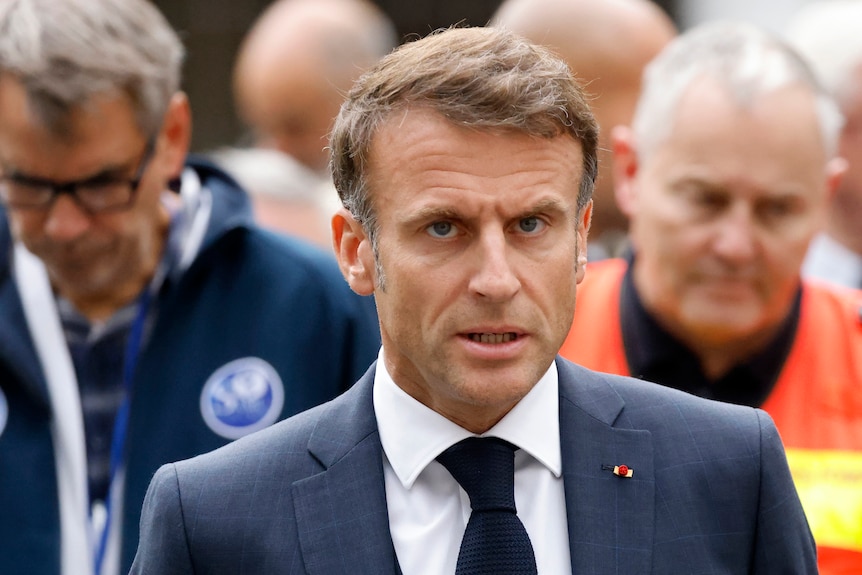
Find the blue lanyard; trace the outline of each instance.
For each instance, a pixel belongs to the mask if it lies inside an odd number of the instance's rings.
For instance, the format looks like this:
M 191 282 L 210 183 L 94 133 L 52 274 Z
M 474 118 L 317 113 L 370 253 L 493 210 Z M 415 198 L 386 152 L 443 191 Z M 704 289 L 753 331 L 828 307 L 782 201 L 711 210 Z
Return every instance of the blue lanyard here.
M 112 502 L 116 485 L 117 474 L 123 463 L 129 421 L 133 379 L 143 340 L 149 310 L 152 298 L 151 286 L 147 286 L 139 298 L 138 309 L 135 319 L 132 325 L 127 343 L 123 369 L 123 382 L 124 398 L 116 417 L 113 432 L 110 463 L 110 482 L 105 504 L 106 517 L 103 529 L 99 537 L 95 560 L 95 571 L 97 575 L 101 573 L 103 563 L 108 544 L 109 534 L 112 527 Z

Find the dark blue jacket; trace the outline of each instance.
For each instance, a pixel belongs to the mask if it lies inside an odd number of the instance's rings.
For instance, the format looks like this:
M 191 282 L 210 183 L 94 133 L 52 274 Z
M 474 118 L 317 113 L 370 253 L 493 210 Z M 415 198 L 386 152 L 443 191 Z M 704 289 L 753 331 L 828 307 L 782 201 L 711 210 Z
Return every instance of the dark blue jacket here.
M 126 484 L 123 514 L 122 574 L 127 571 L 136 551 L 141 504 L 151 477 L 160 465 L 217 448 L 230 441 L 211 430 L 202 417 L 202 389 L 213 373 L 236 358 L 260 357 L 277 371 L 285 390 L 281 419 L 330 399 L 352 384 L 377 356 L 380 338 L 372 300 L 351 293 L 332 257 L 305 243 L 265 231 L 253 225 L 249 199 L 228 176 L 205 162 L 189 163 L 212 194 L 213 206 L 209 227 L 197 258 L 177 281 L 167 281 L 158 296 L 158 314 L 147 343 L 140 353 L 133 385 L 126 453 Z M 31 340 L 11 266 L 12 241 L 6 216 L 0 208 L 0 389 L 8 402 L 8 420 L 0 436 L 0 574 L 59 575 L 60 534 L 56 476 L 51 431 L 52 416 L 45 377 Z
M 707 400 L 643 381 L 590 371 L 558 357 L 560 442 L 572 574 L 583 575 L 809 575 L 817 573 L 815 547 L 773 422 L 764 411 Z M 390 530 L 384 476 L 384 455 L 373 406 L 373 369 L 367 375 L 341 397 L 211 453 L 162 468 L 155 477 L 144 505 L 141 544 L 131 575 L 401 575 Z M 629 480 L 611 472 L 616 462 L 625 462 L 634 472 Z

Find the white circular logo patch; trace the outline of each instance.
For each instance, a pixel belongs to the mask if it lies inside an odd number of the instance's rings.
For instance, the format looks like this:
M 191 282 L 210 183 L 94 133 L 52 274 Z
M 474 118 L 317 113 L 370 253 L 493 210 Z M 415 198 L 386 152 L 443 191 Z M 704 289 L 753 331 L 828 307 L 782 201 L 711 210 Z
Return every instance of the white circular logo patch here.
M 0 388 L 0 435 L 2 435 L 8 420 L 8 402 L 5 395 Z
M 220 436 L 230 439 L 235 439 L 264 428 L 277 421 L 284 403 L 284 386 L 275 369 L 267 362 L 259 358 L 247 357 L 230 362 L 217 370 L 210 376 L 203 388 L 200 401 L 201 414 L 208 427 Z

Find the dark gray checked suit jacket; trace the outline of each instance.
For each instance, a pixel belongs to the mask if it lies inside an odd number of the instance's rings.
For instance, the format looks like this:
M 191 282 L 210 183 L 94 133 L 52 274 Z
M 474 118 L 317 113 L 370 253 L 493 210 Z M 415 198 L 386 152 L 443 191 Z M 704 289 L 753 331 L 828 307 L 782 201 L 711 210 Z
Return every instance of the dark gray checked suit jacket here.
M 771 419 L 762 411 L 708 401 L 642 381 L 596 373 L 557 357 L 560 380 L 560 407 L 562 459 L 573 574 L 804 574 L 817 572 L 814 544 L 788 470 L 780 440 Z M 148 575 L 397 574 L 398 567 L 388 526 L 381 448 L 372 405 L 373 367 L 352 389 L 338 399 L 198 458 L 162 467 L 154 477 L 143 508 L 140 547 L 131 573 Z M 632 479 L 617 477 L 607 467 L 624 463 L 634 470 Z

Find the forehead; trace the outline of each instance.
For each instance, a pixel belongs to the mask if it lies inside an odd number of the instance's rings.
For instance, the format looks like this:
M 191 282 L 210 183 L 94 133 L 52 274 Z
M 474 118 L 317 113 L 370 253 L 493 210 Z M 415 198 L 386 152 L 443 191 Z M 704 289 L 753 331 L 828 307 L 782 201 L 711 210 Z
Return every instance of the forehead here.
M 485 181 L 490 184 L 504 182 L 515 186 L 520 180 L 562 184 L 571 188 L 572 200 L 576 199 L 583 167 L 580 143 L 567 135 L 551 138 L 536 137 L 512 130 L 467 127 L 453 123 L 437 112 L 426 108 L 416 107 L 396 111 L 381 125 L 371 140 L 367 168 L 372 189 L 381 184 L 407 189 L 445 186 L 447 181 L 469 178 Z
M 75 177 L 77 169 L 86 170 L 98 168 L 101 163 L 125 162 L 130 154 L 137 154 L 145 138 L 138 125 L 131 102 L 125 95 L 109 93 L 95 96 L 69 112 L 66 133 L 58 133 L 47 126 L 33 109 L 23 85 L 16 79 L 8 75 L 0 75 L 0 160 L 21 170 L 37 175 L 58 177 L 67 169 L 72 172 L 68 177 Z
M 797 182 L 801 184 L 819 182 L 823 175 L 827 160 L 813 95 L 808 88 L 798 85 L 789 85 L 740 101 L 731 95 L 728 89 L 711 79 L 703 79 L 694 83 L 683 95 L 678 104 L 669 133 L 644 160 L 647 166 L 660 166 L 664 176 L 669 177 L 696 169 L 720 178 L 760 181 L 765 184 Z M 657 170 L 644 170 L 655 176 Z

